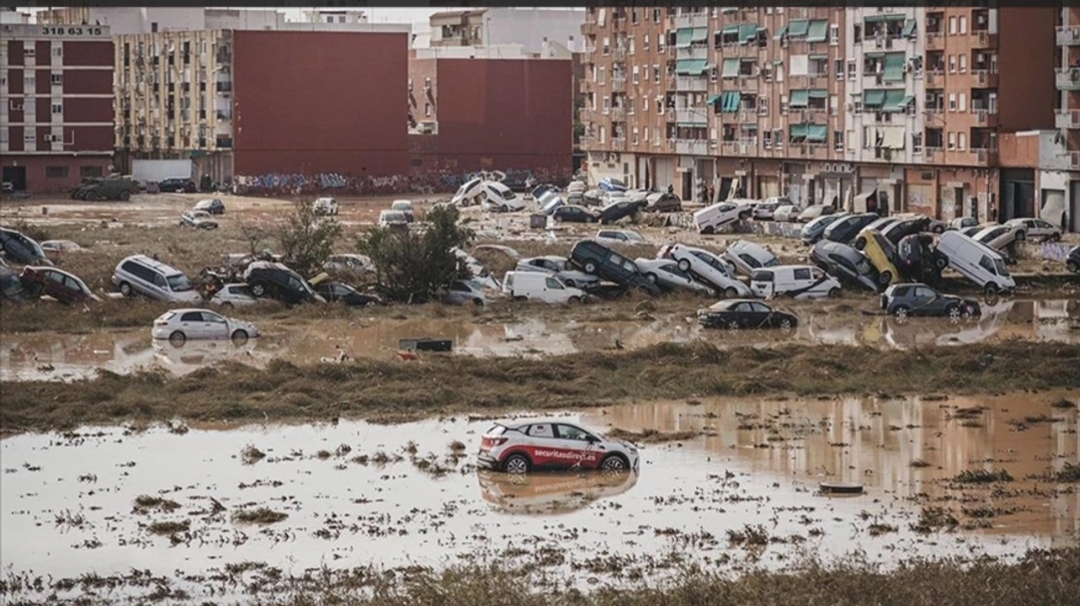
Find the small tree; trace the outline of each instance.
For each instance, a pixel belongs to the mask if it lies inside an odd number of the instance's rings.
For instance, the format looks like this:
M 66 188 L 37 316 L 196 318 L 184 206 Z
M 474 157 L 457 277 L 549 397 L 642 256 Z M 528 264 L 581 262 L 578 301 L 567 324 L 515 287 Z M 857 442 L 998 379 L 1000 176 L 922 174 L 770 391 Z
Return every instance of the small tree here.
M 284 263 L 305 277 L 309 277 L 319 270 L 332 254 L 334 245 L 342 232 L 341 225 L 332 217 L 324 217 L 315 212 L 312 202 L 296 201 L 292 212 L 286 216 L 285 221 L 274 228 L 273 232 L 279 246 Z
M 459 224 L 459 214 L 457 208 L 450 206 L 437 206 L 427 213 L 428 229 L 422 233 L 411 230 L 398 231 L 387 228 L 377 228 L 361 235 L 357 242 L 358 249 L 369 257 L 377 270 L 377 287 L 388 300 L 412 303 L 422 303 L 431 300 L 437 292 L 455 280 L 469 277 L 467 269 L 460 266 L 452 249 L 465 247 L 474 237 L 473 231 Z

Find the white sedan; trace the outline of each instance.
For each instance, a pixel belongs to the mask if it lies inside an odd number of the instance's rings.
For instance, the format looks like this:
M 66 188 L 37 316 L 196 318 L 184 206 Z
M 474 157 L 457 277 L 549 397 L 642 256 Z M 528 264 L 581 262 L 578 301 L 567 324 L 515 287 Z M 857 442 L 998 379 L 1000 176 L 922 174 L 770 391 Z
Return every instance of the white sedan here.
M 736 278 L 733 267 L 714 254 L 706 250 L 679 244 L 672 244 L 662 247 L 658 254 L 658 258 L 667 258 L 676 261 L 680 269 L 702 282 L 714 288 L 716 292 L 721 293 L 728 298 L 752 296 L 750 288 L 744 283 Z
M 245 283 L 229 283 L 221 287 L 213 296 L 210 300 L 210 304 L 219 305 L 225 308 L 253 305 L 260 301 L 252 293 L 249 285 Z
M 190 340 L 231 339 L 237 343 L 245 343 L 249 337 L 258 337 L 259 333 L 255 326 L 250 323 L 226 317 L 207 309 L 191 308 L 171 310 L 157 318 L 152 329 L 152 339 L 166 339 L 173 345 L 178 347 Z
M 187 226 L 199 229 L 216 229 L 218 225 L 209 212 L 201 210 L 186 211 L 182 214 L 180 222 L 181 227 Z
M 634 262 L 638 269 L 647 279 L 661 287 L 672 289 L 682 289 L 710 296 L 714 295 L 714 289 L 707 285 L 697 282 L 687 273 L 680 268 L 677 261 L 670 259 L 657 259 L 637 258 Z

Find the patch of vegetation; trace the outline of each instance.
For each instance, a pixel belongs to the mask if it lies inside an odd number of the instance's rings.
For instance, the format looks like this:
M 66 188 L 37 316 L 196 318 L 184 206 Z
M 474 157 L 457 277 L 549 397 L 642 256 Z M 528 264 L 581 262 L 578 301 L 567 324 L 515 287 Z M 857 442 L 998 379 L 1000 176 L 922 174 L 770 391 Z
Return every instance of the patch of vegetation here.
M 701 432 L 691 431 L 682 431 L 665 433 L 651 428 L 642 430 L 637 432 L 618 428 L 607 431 L 607 436 L 611 438 L 640 443 L 652 443 L 675 442 L 693 439 L 701 435 Z
M 177 533 L 190 531 L 190 523 L 187 519 L 180 521 L 158 521 L 151 523 L 146 530 L 152 534 L 161 535 L 172 535 Z
M 938 530 L 951 530 L 956 528 L 960 523 L 948 510 L 941 507 L 932 506 L 921 509 L 919 520 L 911 526 L 912 530 L 922 534 L 926 534 Z
M 146 495 L 141 495 L 135 499 L 133 513 L 138 514 L 147 514 L 153 511 L 158 511 L 168 513 L 176 510 L 181 507 L 178 503 L 172 500 Z
M 294 203 L 294 210 L 286 216 L 284 221 L 276 225 L 272 231 L 285 264 L 303 276 L 310 277 L 318 273 L 334 251 L 334 245 L 342 233 L 342 226 L 332 217 L 318 215 L 312 202 L 299 200 Z
M 285 520 L 289 515 L 282 512 L 277 512 L 264 507 L 254 509 L 242 509 L 233 513 L 233 520 L 236 522 L 252 524 L 273 524 Z
M 996 471 L 980 470 L 966 470 L 953 477 L 952 481 L 956 483 L 985 484 L 999 482 L 1010 482 L 1014 479 L 1005 469 Z

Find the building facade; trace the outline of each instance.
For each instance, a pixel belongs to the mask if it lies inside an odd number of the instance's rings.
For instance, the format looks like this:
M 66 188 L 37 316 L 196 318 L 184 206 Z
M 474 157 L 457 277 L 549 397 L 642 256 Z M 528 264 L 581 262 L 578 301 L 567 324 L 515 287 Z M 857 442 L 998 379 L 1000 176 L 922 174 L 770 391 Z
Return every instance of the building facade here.
M 258 30 L 180 30 L 117 36 L 115 49 L 116 81 L 116 127 L 114 141 L 124 169 L 135 159 L 192 159 L 196 179 L 208 174 L 215 181 L 262 179 L 268 175 L 320 175 L 381 176 L 405 174 L 407 163 L 406 109 L 390 95 L 373 94 L 380 90 L 403 90 L 407 80 L 408 27 L 397 27 L 398 31 L 350 32 Z
M 555 42 L 564 46 L 572 52 L 582 52 L 581 28 L 586 12 L 582 9 L 517 8 L 492 8 L 436 12 L 429 17 L 430 32 L 429 47 L 434 48 L 457 47 L 496 47 L 504 45 L 520 45 L 525 54 L 541 54 L 547 42 Z
M 568 179 L 571 173 L 573 124 L 573 65 L 571 59 L 550 59 L 523 57 L 511 59 L 489 58 L 483 49 L 474 49 L 472 57 L 452 58 L 436 53 L 414 50 L 409 62 L 408 102 L 410 134 L 410 163 L 414 173 L 448 172 L 458 174 L 483 170 L 524 171 L 553 179 Z
M 110 172 L 113 156 L 113 44 L 108 27 L 90 26 L 65 27 L 24 24 L 4 24 L 0 56 L 0 161 L 4 181 L 12 184 L 16 190 L 40 192 L 60 191 L 72 188 L 84 178 L 105 176 Z
M 785 196 L 802 204 L 836 202 L 855 211 L 881 204 L 891 212 L 920 212 L 948 220 L 956 216 L 997 217 L 1000 204 L 999 135 L 1054 127 L 1054 27 L 1060 11 L 1049 8 L 908 7 L 614 8 L 588 8 L 583 33 L 586 44 L 586 144 L 589 178 L 619 177 L 639 187 L 672 188 L 684 197 L 697 199 L 712 186 L 715 200 L 736 193 L 754 197 Z M 1008 210 L 1025 207 L 1020 201 Z

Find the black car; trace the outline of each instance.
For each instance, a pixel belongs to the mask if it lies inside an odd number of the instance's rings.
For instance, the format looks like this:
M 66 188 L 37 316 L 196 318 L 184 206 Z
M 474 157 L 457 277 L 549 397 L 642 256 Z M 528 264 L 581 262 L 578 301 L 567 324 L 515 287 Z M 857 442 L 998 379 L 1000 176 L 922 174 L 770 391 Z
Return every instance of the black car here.
M 160 192 L 167 193 L 196 193 L 198 190 L 196 183 L 190 178 L 168 178 L 158 182 L 158 188 Z
M 981 316 L 981 308 L 976 300 L 943 294 L 923 283 L 905 283 L 892 285 L 880 296 L 881 308 L 889 315 L 894 315 L 899 319 L 910 317 L 946 317 L 955 320 L 965 317 Z
M 824 271 L 844 281 L 865 287 L 874 292 L 878 292 L 885 286 L 880 283 L 878 272 L 863 253 L 845 244 L 828 240 L 820 240 L 812 248 L 810 254 L 810 260 Z
M 931 224 L 931 219 L 928 217 L 903 218 L 881 229 L 881 233 L 895 246 L 906 236 L 913 234 L 929 231 Z
M 384 303 L 380 298 L 374 295 L 361 293 L 351 286 L 338 282 L 321 282 L 315 286 L 315 291 L 329 302 L 333 302 L 340 301 L 347 306 L 357 306 L 380 305 Z
M 605 224 L 611 224 L 625 217 L 630 216 L 645 208 L 648 200 L 644 200 L 623 201 L 612 203 L 602 208 L 600 212 L 600 223 Z
M 910 280 L 927 282 L 934 285 L 940 281 L 942 270 L 948 266 L 948 258 L 933 246 L 934 236 L 927 233 L 917 233 L 908 235 L 901 239 L 897 249 L 896 265 L 901 274 Z
M 1069 271 L 1076 273 L 1080 273 L 1080 245 L 1074 247 L 1070 250 L 1066 259 L 1066 266 Z
M 262 261 L 257 261 L 249 264 L 243 275 L 243 279 L 249 286 L 253 296 L 258 298 L 265 297 L 271 297 L 289 305 L 306 302 L 315 302 L 326 303 L 325 299 L 314 291 L 310 285 L 297 273 L 283 264 L 274 262 Z
M 53 265 L 37 242 L 31 238 L 17 231 L 11 229 L 0 227 L 0 249 L 12 261 L 25 265 Z
M 823 233 L 823 239 L 831 241 L 846 244 L 850 242 L 865 228 L 872 223 L 878 220 L 879 216 L 875 213 L 861 213 L 863 214 L 850 215 L 830 224 Z
M 6 301 L 16 303 L 20 303 L 28 300 L 28 295 L 18 275 L 12 270 L 5 266 L 0 266 L 0 301 Z
M 755 329 L 776 328 L 786 331 L 794 329 L 798 323 L 797 317 L 790 313 L 774 309 L 761 301 L 749 299 L 729 299 L 718 302 L 706 309 L 698 310 L 698 320 L 700 325 L 706 328 L 720 328 L 737 329 L 748 328 Z
M 634 286 L 656 296 L 662 293 L 661 289 L 640 273 L 634 261 L 607 247 L 593 240 L 583 240 L 574 245 L 569 260 L 587 273 L 627 287 Z
M 598 214 L 584 207 L 576 205 L 564 205 L 556 208 L 552 214 L 555 220 L 563 222 L 592 223 L 601 220 Z

